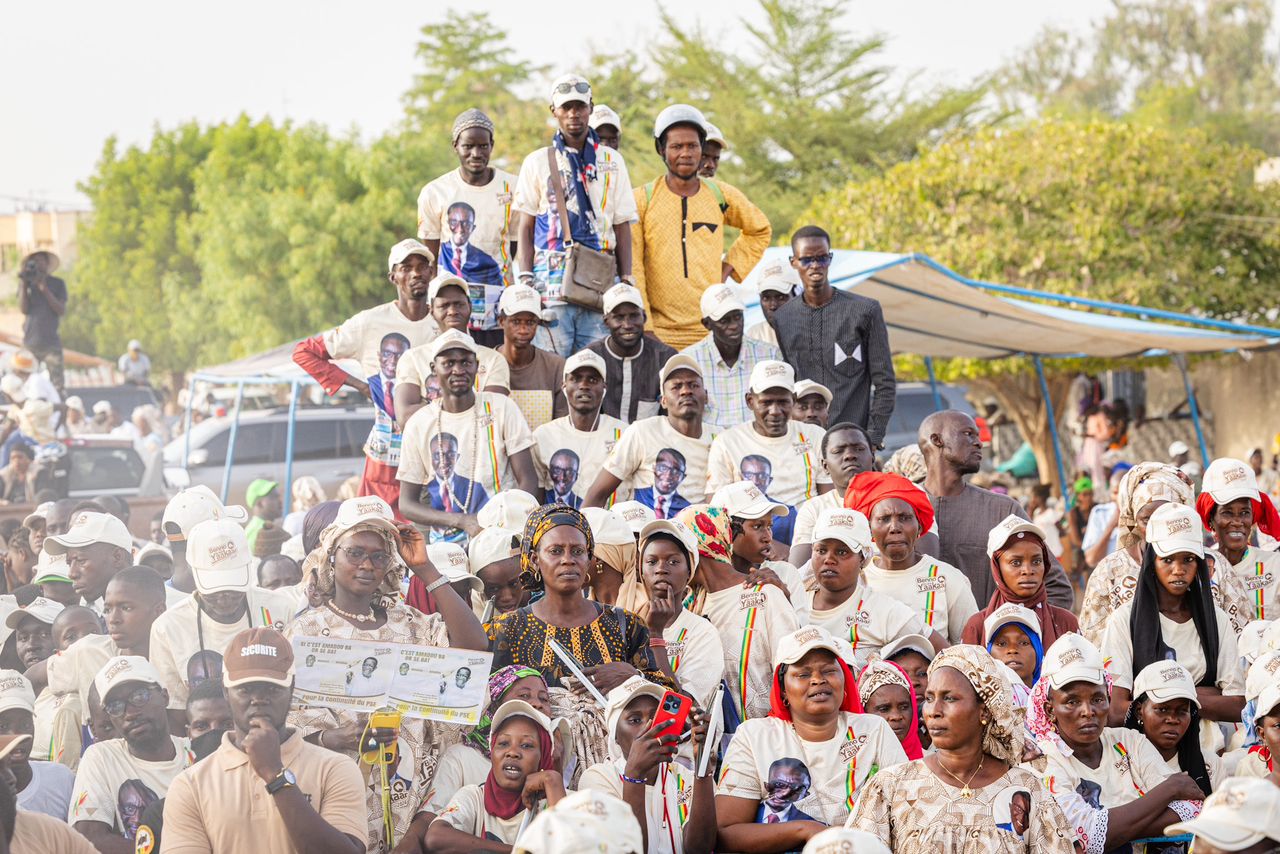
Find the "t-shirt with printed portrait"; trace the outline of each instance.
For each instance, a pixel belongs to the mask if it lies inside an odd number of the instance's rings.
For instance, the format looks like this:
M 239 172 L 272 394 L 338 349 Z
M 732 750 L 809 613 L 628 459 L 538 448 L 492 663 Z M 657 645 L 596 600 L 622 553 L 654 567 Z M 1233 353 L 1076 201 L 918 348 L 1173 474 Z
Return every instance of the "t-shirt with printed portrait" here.
M 454 274 L 469 282 L 496 285 L 510 282 L 510 244 L 515 238 L 513 219 L 516 175 L 494 167 L 492 180 L 483 186 L 473 186 L 462 179 L 460 169 L 447 172 L 424 186 L 418 197 L 418 237 L 423 240 L 440 240 L 441 248 L 438 264 L 440 271 Z
M 573 425 L 569 415 L 557 418 L 534 429 L 533 434 L 536 443 L 532 452 L 545 502 L 559 501 L 578 508 L 627 425 L 618 419 L 600 412 L 592 431 L 579 431 Z M 610 502 L 624 499 L 619 488 Z
M 435 321 L 429 316 L 414 322 L 403 315 L 396 302 L 392 301 L 358 313 L 338 326 L 325 332 L 321 336 L 327 351 L 333 359 L 346 359 L 359 361 L 361 379 L 380 375 L 381 369 L 380 356 L 383 339 L 394 332 L 403 335 L 411 348 L 427 344 L 435 338 L 439 331 Z
M 85 750 L 77 773 L 67 820 L 73 827 L 79 820 L 105 823 L 128 840 L 134 839 L 143 812 L 148 805 L 165 796 L 174 778 L 194 762 L 187 740 L 171 736 L 175 752 L 173 759 L 155 761 L 143 760 L 131 755 L 125 739 L 119 738 L 93 744 Z
M 674 429 L 666 416 L 656 416 L 636 421 L 624 430 L 603 467 L 620 480 L 624 488 L 630 490 L 632 499 L 661 512 L 660 518 L 669 518 L 688 505 L 702 503 L 707 497 L 707 464 L 710 447 L 714 436 L 709 425 L 703 424 L 699 438 L 688 437 Z
M 825 432 L 822 427 L 789 420 L 787 433 L 780 437 L 768 437 L 758 433 L 752 421 L 737 425 L 719 434 L 711 445 L 708 466 L 708 492 L 713 493 L 720 488 L 742 480 L 750 480 L 771 499 L 793 507 L 817 496 L 819 484 L 831 484 L 830 476 L 822 465 L 819 452 Z

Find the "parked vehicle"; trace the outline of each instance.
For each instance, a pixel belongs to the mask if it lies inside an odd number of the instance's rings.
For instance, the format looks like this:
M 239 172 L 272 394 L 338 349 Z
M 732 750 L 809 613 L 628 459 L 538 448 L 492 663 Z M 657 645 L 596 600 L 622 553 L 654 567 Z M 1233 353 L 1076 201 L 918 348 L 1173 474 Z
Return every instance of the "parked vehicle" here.
M 885 437 L 883 454 L 886 458 L 899 448 L 917 443 L 919 426 L 928 415 L 940 409 L 952 409 L 964 412 L 978 420 L 980 428 L 985 425 L 966 398 L 966 389 L 961 386 L 938 384 L 938 393 L 942 407 L 936 405 L 931 386 L 927 383 L 898 383 L 894 411 L 890 419 Z
M 331 496 L 347 478 L 361 473 L 364 465 L 363 446 L 373 421 L 373 407 L 326 407 L 297 409 L 296 417 L 292 477 L 315 476 Z M 289 415 L 287 407 L 268 410 L 242 412 L 232 457 L 229 501 L 242 502 L 246 488 L 255 478 L 266 478 L 283 483 L 285 479 L 285 455 Z M 180 488 L 202 484 L 220 494 L 227 459 L 233 421 L 231 415 L 204 420 L 191 428 L 188 457 L 183 460 L 188 438 L 178 435 L 164 449 L 165 480 L 171 487 Z
M 84 404 L 86 412 L 91 415 L 94 404 L 104 400 L 110 403 L 123 419 L 128 421 L 134 409 L 147 404 L 161 406 L 162 399 L 155 389 L 149 386 L 123 384 L 115 386 L 97 386 L 69 387 L 66 391 L 68 396 L 79 396 Z

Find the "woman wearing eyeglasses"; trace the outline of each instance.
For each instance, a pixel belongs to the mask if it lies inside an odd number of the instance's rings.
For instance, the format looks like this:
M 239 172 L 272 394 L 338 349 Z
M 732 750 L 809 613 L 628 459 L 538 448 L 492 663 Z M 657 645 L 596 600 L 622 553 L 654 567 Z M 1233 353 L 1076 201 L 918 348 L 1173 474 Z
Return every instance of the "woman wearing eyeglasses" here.
M 463 601 L 429 561 L 423 536 L 414 527 L 395 524 L 389 505 L 375 497 L 361 497 L 344 502 L 333 525 L 323 532 L 319 546 L 308 556 L 303 567 L 318 605 L 302 613 L 285 631 L 286 637 L 302 636 L 484 650 L 488 641 L 470 606 Z M 360 752 L 398 740 L 399 764 L 393 771 L 406 796 L 393 799 L 394 839 L 385 840 L 380 775 L 371 774 L 367 798 L 372 850 L 402 850 L 418 851 L 427 822 L 415 820 L 423 808 L 440 750 L 438 725 L 419 718 L 404 718 L 399 730 L 372 729 L 365 733 L 368 715 L 322 707 L 302 707 L 292 712 L 288 721 L 310 741 L 355 759 Z M 427 616 L 399 601 L 402 577 L 406 565 L 434 596 L 438 612 Z M 347 694 L 357 679 L 373 688 L 387 683 L 390 677 L 375 678 L 381 671 L 392 672 L 391 662 L 361 658 L 351 662 Z

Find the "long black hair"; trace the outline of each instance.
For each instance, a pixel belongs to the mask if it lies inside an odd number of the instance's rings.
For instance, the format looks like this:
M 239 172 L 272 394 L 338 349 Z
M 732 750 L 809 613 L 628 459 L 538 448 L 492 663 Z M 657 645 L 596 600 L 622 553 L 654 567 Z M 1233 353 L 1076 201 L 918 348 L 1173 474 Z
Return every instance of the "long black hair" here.
M 1132 673 L 1136 675 L 1149 665 L 1160 661 L 1176 659 L 1176 655 L 1164 640 L 1159 619 L 1158 592 L 1160 582 L 1156 573 L 1156 555 L 1152 546 L 1146 545 L 1129 621 L 1133 652 Z M 1214 603 L 1211 596 L 1208 564 L 1201 555 L 1197 560 L 1196 574 L 1189 586 L 1186 595 L 1204 654 L 1206 670 L 1198 685 L 1213 686 L 1217 683 L 1217 662 L 1220 641 Z
M 1179 767 L 1197 783 L 1206 796 L 1212 793 L 1212 784 L 1200 745 L 1199 732 L 1200 714 L 1196 703 L 1189 701 L 1190 711 L 1190 724 L 1177 745 L 1177 756 Z M 1133 699 L 1126 713 L 1124 724 L 1126 728 L 1145 733 L 1140 714 L 1140 707 L 1146 696 L 1145 692 L 1141 697 Z

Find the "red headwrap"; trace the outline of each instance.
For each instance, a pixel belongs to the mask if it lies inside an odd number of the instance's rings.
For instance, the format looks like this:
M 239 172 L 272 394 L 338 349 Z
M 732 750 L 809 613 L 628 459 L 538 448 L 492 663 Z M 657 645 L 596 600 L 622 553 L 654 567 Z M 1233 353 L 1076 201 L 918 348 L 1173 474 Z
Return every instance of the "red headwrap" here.
M 871 520 L 873 507 L 886 498 L 899 498 L 911 506 L 919 523 L 921 536 L 933 526 L 934 510 L 926 492 L 901 475 L 869 471 L 857 474 L 850 482 L 844 501 L 844 507 L 858 511 Z
M 848 665 L 840 656 L 833 653 L 844 677 L 844 697 L 839 710 L 861 714 L 863 711 L 858 694 L 857 684 Z M 782 685 L 781 670 L 785 665 L 779 665 L 774 672 L 771 687 L 769 716 L 788 722 L 792 720 L 790 708 L 784 701 L 785 691 Z
M 510 791 L 499 786 L 491 767 L 483 787 L 483 798 L 486 812 L 503 819 L 510 819 L 525 808 L 521 798 L 522 791 Z M 540 750 L 539 771 L 554 769 L 554 753 L 552 746 L 550 733 L 538 721 L 533 721 L 538 734 Z M 509 721 L 514 720 L 516 715 L 504 721 L 501 728 L 495 728 L 490 737 L 491 755 L 497 753 L 493 749 L 493 745 L 501 731 Z M 493 755 L 492 759 L 497 760 L 497 756 Z
M 895 662 L 883 660 L 878 663 L 892 668 L 902 676 L 909 695 L 911 706 L 911 717 L 907 735 L 901 742 L 904 751 L 910 760 L 918 759 L 923 757 L 923 748 L 920 737 L 919 701 L 912 682 L 905 670 Z M 863 693 L 862 683 L 870 664 L 859 674 L 859 694 Z M 868 700 L 880 688 L 876 687 L 868 696 Z M 878 687 L 898 683 L 890 682 L 885 682 Z
M 1267 493 L 1259 492 L 1260 499 L 1250 501 L 1256 526 L 1263 532 L 1274 538 L 1280 538 L 1280 515 Z M 1206 529 L 1212 532 L 1211 517 L 1217 505 L 1212 496 L 1207 492 L 1203 492 L 1196 498 L 1196 508 Z

